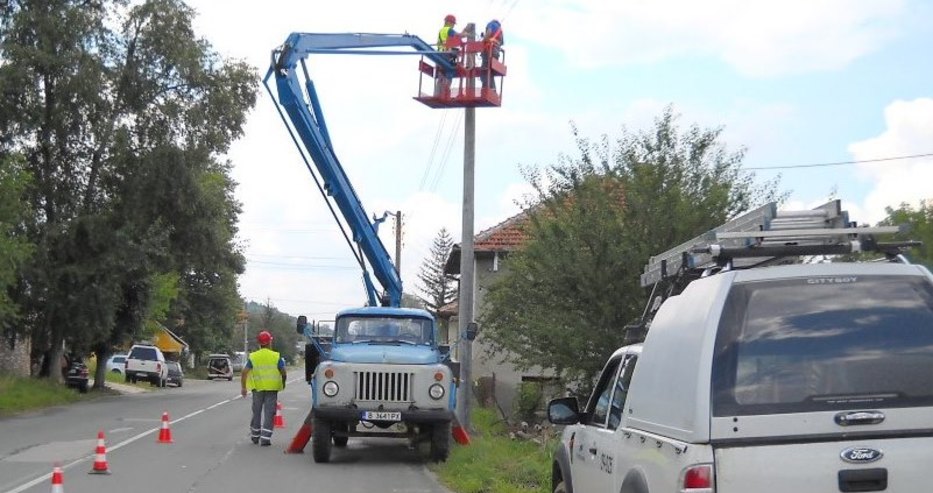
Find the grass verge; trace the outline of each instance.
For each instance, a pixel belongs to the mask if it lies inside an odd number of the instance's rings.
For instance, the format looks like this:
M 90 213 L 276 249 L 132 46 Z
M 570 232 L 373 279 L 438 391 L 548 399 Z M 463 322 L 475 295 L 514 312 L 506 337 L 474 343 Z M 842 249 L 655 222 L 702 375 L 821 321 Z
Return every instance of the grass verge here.
M 87 396 L 65 386 L 45 379 L 22 377 L 0 374 L 0 416 L 5 416 L 27 411 L 84 400 Z
M 543 445 L 528 441 L 510 439 L 504 425 L 494 410 L 483 408 L 475 408 L 473 414 L 474 433 L 469 446 L 454 446 L 447 462 L 430 466 L 445 486 L 457 493 L 550 493 L 550 478 L 554 444 L 553 440 Z

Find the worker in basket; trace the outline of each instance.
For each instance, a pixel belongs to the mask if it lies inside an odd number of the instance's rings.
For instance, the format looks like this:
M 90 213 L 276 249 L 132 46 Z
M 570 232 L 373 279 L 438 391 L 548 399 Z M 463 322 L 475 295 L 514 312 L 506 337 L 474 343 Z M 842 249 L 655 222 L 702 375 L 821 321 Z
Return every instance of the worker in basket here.
M 444 19 L 444 23 L 438 34 L 436 46 L 437 51 L 446 53 L 450 58 L 452 62 L 455 62 L 457 55 L 457 50 L 448 47 L 448 40 L 455 38 L 461 35 L 453 28 L 456 24 L 456 17 L 449 13 Z M 450 95 L 451 78 L 453 77 L 454 73 L 447 73 L 439 66 L 436 76 L 435 91 L 435 96 L 440 97 L 445 97 Z

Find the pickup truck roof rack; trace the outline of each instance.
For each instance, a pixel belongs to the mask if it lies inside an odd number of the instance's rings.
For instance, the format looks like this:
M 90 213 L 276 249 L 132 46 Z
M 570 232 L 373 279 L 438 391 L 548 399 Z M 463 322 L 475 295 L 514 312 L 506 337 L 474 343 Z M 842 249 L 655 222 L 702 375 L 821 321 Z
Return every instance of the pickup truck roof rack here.
M 902 248 L 920 245 L 917 241 L 878 242 L 873 235 L 906 232 L 906 226 L 859 227 L 849 220 L 847 211 L 842 210 L 840 200 L 834 200 L 811 210 L 791 211 L 779 211 L 775 202 L 768 203 L 658 255 L 650 257 L 640 278 L 641 287 L 652 287 L 665 280 L 684 278 L 688 281 L 716 271 L 756 267 L 791 261 L 804 256 L 836 255 L 863 252 L 880 252 L 893 260 L 900 255 Z
M 906 232 L 906 226 L 859 227 L 849 220 L 847 211 L 842 210 L 840 200 L 834 200 L 810 210 L 792 211 L 779 211 L 774 201 L 734 218 L 724 224 L 649 259 L 640 278 L 642 288 L 652 287 L 651 293 L 641 318 L 625 327 L 624 344 L 643 341 L 653 315 L 665 299 L 680 292 L 693 280 L 723 271 L 799 262 L 801 257 L 835 255 L 863 252 L 882 252 L 889 261 L 907 262 L 901 253 L 904 248 L 921 245 L 919 241 L 878 242 L 873 235 Z

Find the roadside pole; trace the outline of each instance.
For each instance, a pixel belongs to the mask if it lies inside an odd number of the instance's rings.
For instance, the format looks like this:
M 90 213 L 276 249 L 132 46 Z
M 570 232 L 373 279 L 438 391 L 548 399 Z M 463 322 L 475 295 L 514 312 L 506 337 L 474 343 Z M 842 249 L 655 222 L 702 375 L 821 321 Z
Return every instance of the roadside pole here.
M 457 397 L 457 409 L 461 426 L 472 432 L 471 411 L 472 385 L 472 341 L 466 337 L 467 325 L 473 321 L 474 295 L 474 194 L 475 150 L 475 107 L 466 107 L 464 122 L 465 135 L 464 140 L 463 191 L 462 228 L 460 270 L 460 280 L 458 304 L 459 322 L 459 340 L 460 380 Z M 475 80 L 467 78 L 467 91 L 475 91 Z M 474 60 L 467 60 L 467 65 L 472 68 Z

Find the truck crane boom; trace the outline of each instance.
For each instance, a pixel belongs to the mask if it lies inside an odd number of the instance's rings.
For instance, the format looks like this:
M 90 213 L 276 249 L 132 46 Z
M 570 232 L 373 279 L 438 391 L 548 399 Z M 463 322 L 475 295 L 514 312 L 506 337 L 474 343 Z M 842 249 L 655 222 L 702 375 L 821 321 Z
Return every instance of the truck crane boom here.
M 433 61 L 439 69 L 453 72 L 456 68 L 452 59 L 433 49 L 431 45 L 416 36 L 405 34 L 331 33 L 292 33 L 282 46 L 273 51 L 271 64 L 263 81 L 304 160 L 336 219 L 336 214 L 328 196 L 332 198 L 352 233 L 352 239 L 359 251 L 354 253 L 363 271 L 363 278 L 367 293 L 368 306 L 377 306 L 380 298 L 363 260 L 364 255 L 387 297 L 380 304 L 396 307 L 401 306 L 402 282 L 389 253 L 378 236 L 378 224 L 385 218 L 370 221 L 360 200 L 335 153 L 326 125 L 318 96 L 306 66 L 306 58 L 311 54 L 421 55 Z M 323 186 L 307 161 L 309 156 L 323 181 Z M 272 91 L 269 82 L 274 76 L 276 92 Z M 415 50 L 385 50 L 397 47 Z M 305 79 L 303 87 L 300 75 Z

